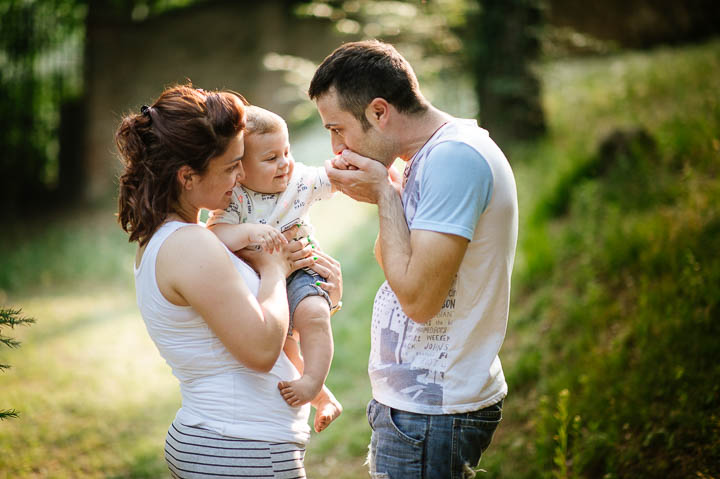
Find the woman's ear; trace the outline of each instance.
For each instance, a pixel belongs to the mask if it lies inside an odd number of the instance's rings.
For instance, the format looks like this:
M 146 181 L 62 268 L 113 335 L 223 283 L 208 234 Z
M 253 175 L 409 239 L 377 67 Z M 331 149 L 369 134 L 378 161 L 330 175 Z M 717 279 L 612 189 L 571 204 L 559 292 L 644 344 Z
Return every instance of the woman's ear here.
M 379 126 L 383 126 L 387 123 L 390 111 L 390 104 L 383 98 L 378 97 L 373 99 L 366 108 L 365 113 L 366 117 L 371 124 Z
M 195 171 L 188 165 L 182 165 L 178 170 L 177 175 L 177 179 L 182 188 L 186 190 L 191 190 L 194 184 L 194 179 L 196 175 Z

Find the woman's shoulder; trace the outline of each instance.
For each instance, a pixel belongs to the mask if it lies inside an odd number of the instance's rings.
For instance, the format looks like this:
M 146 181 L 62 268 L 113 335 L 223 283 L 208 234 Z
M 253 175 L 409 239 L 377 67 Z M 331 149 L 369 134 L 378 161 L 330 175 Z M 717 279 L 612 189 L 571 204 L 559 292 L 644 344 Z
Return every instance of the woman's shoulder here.
M 179 257 L 186 261 L 207 259 L 208 255 L 226 254 L 223 245 L 214 233 L 201 225 L 197 224 L 189 224 L 179 228 L 167 237 L 161 249 L 163 249 L 165 254 L 171 254 Z

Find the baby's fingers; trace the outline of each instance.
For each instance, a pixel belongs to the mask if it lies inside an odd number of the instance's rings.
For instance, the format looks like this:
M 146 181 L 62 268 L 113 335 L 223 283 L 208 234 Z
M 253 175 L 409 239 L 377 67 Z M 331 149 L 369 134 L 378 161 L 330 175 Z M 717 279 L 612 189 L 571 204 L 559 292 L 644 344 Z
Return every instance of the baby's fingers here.
M 288 243 L 287 239 L 286 238 L 283 234 L 279 232 L 275 232 L 272 239 L 272 244 L 274 248 L 275 251 L 280 251 L 283 247 L 284 245 Z

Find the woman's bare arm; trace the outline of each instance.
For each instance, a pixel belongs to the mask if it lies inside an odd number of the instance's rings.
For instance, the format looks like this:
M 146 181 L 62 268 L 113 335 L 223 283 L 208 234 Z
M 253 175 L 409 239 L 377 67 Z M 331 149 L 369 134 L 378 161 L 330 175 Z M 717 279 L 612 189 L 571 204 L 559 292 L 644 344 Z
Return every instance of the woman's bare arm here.
M 225 346 L 238 361 L 251 369 L 263 372 L 269 371 L 275 363 L 283 346 L 288 326 L 288 309 L 285 280 L 289 267 L 287 260 L 279 255 L 260 253 L 254 265 L 261 278 L 260 287 L 257 297 L 252 294 L 233 264 L 226 250 L 216 236 L 202 227 L 191 226 L 180 229 L 169 237 L 159 251 L 156 267 L 158 286 L 165 297 L 174 304 L 193 307 L 203 318 Z

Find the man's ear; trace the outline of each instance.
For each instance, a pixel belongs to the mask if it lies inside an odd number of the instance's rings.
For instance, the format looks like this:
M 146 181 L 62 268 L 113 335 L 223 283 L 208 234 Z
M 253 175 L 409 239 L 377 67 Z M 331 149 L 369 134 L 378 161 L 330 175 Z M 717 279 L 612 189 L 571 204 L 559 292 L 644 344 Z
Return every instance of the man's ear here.
M 390 110 L 390 104 L 383 98 L 378 97 L 373 99 L 366 108 L 365 113 L 366 117 L 371 124 L 379 126 L 385 126 L 389 118 Z
M 177 175 L 177 179 L 181 187 L 186 190 L 191 190 L 194 184 L 194 180 L 196 176 L 195 171 L 188 165 L 182 165 L 178 170 Z

